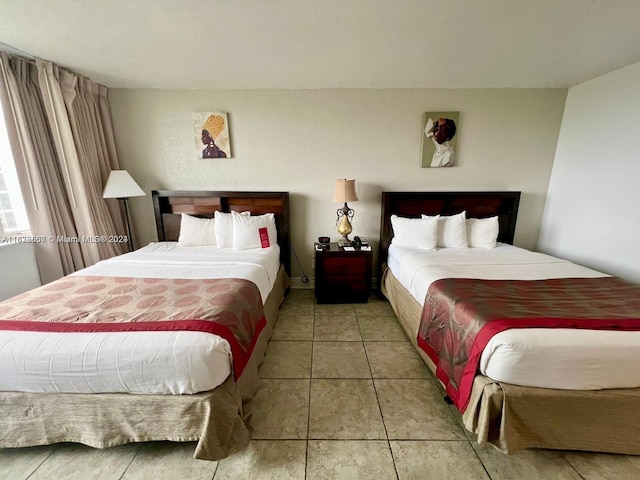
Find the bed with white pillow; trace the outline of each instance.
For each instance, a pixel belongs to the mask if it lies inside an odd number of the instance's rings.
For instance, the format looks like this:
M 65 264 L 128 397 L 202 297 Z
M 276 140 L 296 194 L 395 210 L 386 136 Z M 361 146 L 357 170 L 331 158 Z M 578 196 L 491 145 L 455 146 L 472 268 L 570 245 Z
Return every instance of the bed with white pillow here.
M 632 332 L 568 329 L 527 328 L 506 330 L 493 336 L 484 350 L 480 360 L 479 371 L 491 379 L 516 385 L 569 390 L 593 390 L 615 388 L 631 388 L 640 386 L 640 371 L 637 367 L 637 358 L 640 351 L 640 332 Z M 528 280 L 540 280 L 554 278 L 588 278 L 605 276 L 603 273 L 551 256 L 500 243 L 491 249 L 475 247 L 466 248 L 442 247 L 431 250 L 396 245 L 391 244 L 387 261 L 388 268 L 418 303 L 423 303 L 430 285 L 437 280 L 444 278 L 462 278 Z M 411 338 L 417 338 L 420 320 L 416 318 L 411 326 Z
M 215 334 L 189 330 L 89 332 L 45 332 L 0 330 L 0 401 L 3 405 L 3 415 L 0 421 L 0 447 L 17 447 L 69 441 L 83 443 L 100 448 L 127 442 L 157 440 L 198 441 L 195 458 L 218 459 L 246 446 L 249 436 L 241 404 L 252 397 L 258 386 L 257 370 L 277 318 L 278 309 L 288 284 L 288 192 L 223 192 L 153 191 L 159 240 L 137 251 L 107 260 L 72 275 L 73 279 L 108 278 L 170 279 L 175 282 L 221 279 L 244 279 L 257 287 L 267 323 L 253 339 L 251 356 L 238 379 L 234 380 L 232 350 L 227 340 Z
M 23 392 L 54 393 L 93 393 L 190 394 L 211 390 L 221 384 L 231 373 L 231 348 L 228 341 L 219 336 L 203 332 L 181 331 L 76 332 L 63 335 L 53 335 L 47 332 L 0 331 L 0 391 L 18 390 Z M 280 266 L 279 247 L 243 249 L 235 251 L 231 248 L 219 249 L 214 246 L 183 246 L 176 242 L 162 242 L 151 244 L 136 251 L 107 260 L 77 272 L 72 276 L 127 277 L 184 279 L 225 278 L 242 278 L 257 284 L 264 302 L 275 284 Z
M 483 351 L 469 404 L 463 415 L 464 426 L 478 435 L 478 443 L 490 443 L 500 450 L 509 453 L 528 447 L 585 450 L 640 454 L 640 440 L 637 435 L 640 425 L 640 362 L 640 332 L 529 328 L 506 330 L 495 335 Z M 384 192 L 380 243 L 381 289 L 390 301 L 404 329 L 429 367 L 435 372 L 434 362 L 417 346 L 417 337 L 424 300 L 430 283 L 443 278 L 516 279 L 524 280 L 601 277 L 605 274 L 559 259 L 512 246 L 520 192 Z

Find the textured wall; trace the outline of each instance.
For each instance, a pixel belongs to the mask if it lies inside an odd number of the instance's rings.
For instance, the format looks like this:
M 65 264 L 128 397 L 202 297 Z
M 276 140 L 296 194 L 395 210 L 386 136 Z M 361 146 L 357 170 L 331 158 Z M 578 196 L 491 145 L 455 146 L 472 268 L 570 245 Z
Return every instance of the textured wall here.
M 523 194 L 516 235 L 516 244 L 530 248 L 535 248 L 566 95 L 565 89 L 443 89 L 329 90 L 189 90 L 114 89 L 110 94 L 120 161 L 148 193 L 153 189 L 286 190 L 291 192 L 292 241 L 307 275 L 311 276 L 312 243 L 320 234 L 338 238 L 335 228 L 335 212 L 339 205 L 332 203 L 334 180 L 338 178 L 355 178 L 359 201 L 350 205 L 355 209 L 354 234 L 365 236 L 376 243 L 379 233 L 381 192 L 417 190 L 521 190 Z M 457 164 L 454 168 L 420 168 L 423 112 L 460 111 Z M 191 111 L 225 111 L 229 113 L 230 133 L 234 159 L 197 160 L 191 124 Z M 133 219 L 142 244 L 156 240 L 151 197 L 131 199 Z M 301 274 L 294 265 L 294 276 Z

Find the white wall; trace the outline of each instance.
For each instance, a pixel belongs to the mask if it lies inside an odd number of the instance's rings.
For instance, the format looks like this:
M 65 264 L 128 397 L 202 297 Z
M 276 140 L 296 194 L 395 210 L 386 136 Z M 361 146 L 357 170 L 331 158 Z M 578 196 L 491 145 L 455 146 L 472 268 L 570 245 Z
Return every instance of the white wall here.
M 36 261 L 34 244 L 30 243 L 0 243 L 0 301 L 4 300 L 37 287 L 41 285 L 38 267 Z
M 335 178 L 355 178 L 359 201 L 349 205 L 355 209 L 354 235 L 366 236 L 376 244 L 379 234 L 381 191 L 521 190 L 523 194 L 516 232 L 516 244 L 529 248 L 535 247 L 566 96 L 565 89 L 484 89 L 224 90 L 138 90 L 116 89 L 109 92 L 120 160 L 147 193 L 154 189 L 263 190 L 285 190 L 291 193 L 292 241 L 307 275 L 311 277 L 312 242 L 320 235 L 339 236 L 335 230 L 336 204 L 332 203 Z M 420 167 L 423 112 L 460 111 L 457 167 L 433 169 Z M 197 159 L 190 112 L 198 111 L 228 111 L 233 155 L 231 159 Z M 132 217 L 143 245 L 156 239 L 151 197 L 131 198 Z M 293 277 L 301 273 L 294 264 Z
M 636 281 L 640 280 L 640 62 L 569 89 L 538 245 L 539 250 L 583 264 L 602 271 Z

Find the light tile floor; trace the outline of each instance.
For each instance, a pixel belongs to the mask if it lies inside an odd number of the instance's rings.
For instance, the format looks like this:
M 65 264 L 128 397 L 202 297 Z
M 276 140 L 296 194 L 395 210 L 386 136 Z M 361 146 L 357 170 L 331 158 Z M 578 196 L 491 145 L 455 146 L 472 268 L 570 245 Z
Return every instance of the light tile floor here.
M 640 478 L 640 457 L 576 452 L 529 450 L 510 456 L 477 445 L 470 434 L 461 428 L 459 415 L 443 402 L 439 388 L 406 337 L 387 302 L 374 296 L 368 304 L 346 305 L 315 305 L 312 291 L 294 290 L 286 299 L 260 371 L 261 388 L 246 408 L 252 413 L 253 438 L 248 449 L 218 462 L 193 460 L 194 443 L 177 444 L 165 442 L 126 445 L 102 450 L 71 444 L 32 448 L 0 450 L 0 479 L 20 480 L 57 479 L 245 480 L 396 479 L 490 479 L 494 480 L 571 479 L 612 479 L 626 480 Z

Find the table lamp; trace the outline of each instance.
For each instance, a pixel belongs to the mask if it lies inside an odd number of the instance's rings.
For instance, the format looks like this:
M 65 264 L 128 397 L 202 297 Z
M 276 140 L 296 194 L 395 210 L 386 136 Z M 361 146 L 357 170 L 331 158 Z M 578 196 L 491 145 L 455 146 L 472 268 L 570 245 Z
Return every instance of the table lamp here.
M 337 179 L 335 185 L 334 202 L 344 203 L 344 207 L 337 209 L 337 231 L 342 237 L 341 245 L 343 243 L 351 244 L 350 243 L 348 236 L 352 231 L 350 220 L 354 215 L 354 210 L 348 207 L 347 202 L 353 202 L 358 200 L 355 189 L 355 180 Z

